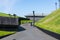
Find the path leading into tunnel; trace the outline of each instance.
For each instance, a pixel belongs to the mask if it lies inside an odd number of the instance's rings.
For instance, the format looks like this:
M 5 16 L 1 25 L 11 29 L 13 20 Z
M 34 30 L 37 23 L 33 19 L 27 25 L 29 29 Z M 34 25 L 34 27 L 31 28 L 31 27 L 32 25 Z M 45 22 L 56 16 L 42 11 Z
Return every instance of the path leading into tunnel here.
M 0 39 L 1 40 L 59 40 L 43 32 L 37 28 L 33 26 L 32 26 L 28 23 L 26 24 L 24 24 L 20 26 L 26 29 L 26 30 L 18 32 L 14 34 L 4 38 Z

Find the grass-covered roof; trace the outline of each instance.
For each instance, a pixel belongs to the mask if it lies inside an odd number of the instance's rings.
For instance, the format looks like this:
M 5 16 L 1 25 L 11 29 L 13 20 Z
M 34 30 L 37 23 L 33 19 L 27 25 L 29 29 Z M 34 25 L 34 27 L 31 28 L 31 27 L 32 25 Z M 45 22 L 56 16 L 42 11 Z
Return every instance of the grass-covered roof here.
M 13 19 L 14 16 L 13 15 L 4 13 L 0 12 L 0 16 L 3 17 L 12 17 Z M 19 16 L 15 16 L 17 18 Z

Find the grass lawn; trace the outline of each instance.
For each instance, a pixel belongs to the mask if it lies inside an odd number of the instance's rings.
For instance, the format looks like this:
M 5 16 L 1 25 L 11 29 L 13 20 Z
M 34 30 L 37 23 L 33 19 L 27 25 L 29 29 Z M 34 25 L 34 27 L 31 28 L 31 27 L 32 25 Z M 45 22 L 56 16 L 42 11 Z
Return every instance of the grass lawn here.
M 15 33 L 15 31 L 9 32 L 11 31 L 0 31 L 0 36 L 3 36 Z
M 60 9 L 58 9 L 54 11 L 49 15 L 41 20 L 39 20 L 39 21 L 35 23 L 35 25 L 41 28 L 51 31 L 55 33 L 60 34 Z

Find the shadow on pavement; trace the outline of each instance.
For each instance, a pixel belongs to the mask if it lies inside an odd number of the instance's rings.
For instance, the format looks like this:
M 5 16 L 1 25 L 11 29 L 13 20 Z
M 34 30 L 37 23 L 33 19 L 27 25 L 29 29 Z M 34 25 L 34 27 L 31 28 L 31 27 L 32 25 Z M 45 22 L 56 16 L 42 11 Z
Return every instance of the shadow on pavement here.
M 13 26 L 9 27 L 10 26 L 6 27 L 0 27 L 0 31 L 24 31 L 26 29 L 20 26 L 15 26 L 17 27 Z
M 60 40 L 60 34 L 57 34 L 53 32 L 47 30 L 37 27 L 38 29 L 51 36 L 59 40 Z M 36 27 L 36 26 L 35 25 L 35 27 Z
M 20 26 L 19 26 L 17 31 L 20 32 L 21 31 L 25 31 L 26 29 Z
M 1 39 L 8 36 L 15 34 L 17 32 L 20 32 L 26 30 L 26 29 L 20 26 L 17 28 L 11 27 L 13 28 L 8 27 L 4 28 L 0 28 L 0 31 L 7 31 L 12 32 L 16 31 L 15 33 L 3 36 L 0 36 L 0 40 Z

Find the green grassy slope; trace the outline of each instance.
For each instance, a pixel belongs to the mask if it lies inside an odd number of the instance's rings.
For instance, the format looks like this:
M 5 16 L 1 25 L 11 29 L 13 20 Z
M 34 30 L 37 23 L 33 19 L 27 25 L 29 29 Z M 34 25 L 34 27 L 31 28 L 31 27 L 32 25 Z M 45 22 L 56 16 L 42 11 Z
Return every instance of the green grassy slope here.
M 3 36 L 15 33 L 15 31 L 10 32 L 12 31 L 0 31 L 0 37 Z
M 60 34 L 60 9 L 53 11 L 51 14 L 41 20 L 39 20 L 39 21 L 35 23 L 35 25 L 41 28 L 54 32 Z
M 21 24 L 23 24 L 28 23 L 33 21 L 31 20 L 21 20 Z
M 5 17 L 12 17 L 13 18 L 15 16 L 4 13 L 0 12 L 0 16 Z M 18 18 L 18 16 L 15 17 Z

